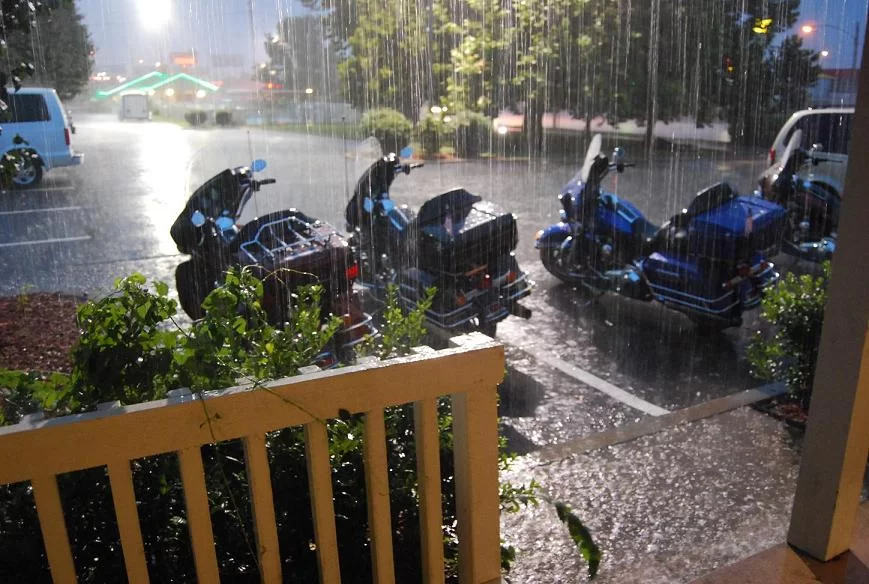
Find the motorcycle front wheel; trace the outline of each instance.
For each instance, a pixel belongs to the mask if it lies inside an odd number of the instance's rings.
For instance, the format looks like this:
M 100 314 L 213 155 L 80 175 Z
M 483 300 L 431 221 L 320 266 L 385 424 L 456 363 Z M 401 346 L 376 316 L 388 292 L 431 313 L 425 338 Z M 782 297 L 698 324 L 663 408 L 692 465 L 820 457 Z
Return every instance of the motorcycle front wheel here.
M 210 282 L 207 268 L 192 260 L 188 260 L 178 265 L 175 272 L 176 286 L 179 298 L 179 303 L 184 311 L 191 319 L 196 320 L 203 318 L 205 314 L 202 304 L 213 287 Z
M 563 282 L 574 285 L 582 283 L 583 278 L 571 272 L 567 252 L 558 247 L 553 248 L 544 248 L 540 250 L 540 257 L 544 267 L 548 271 L 557 278 Z

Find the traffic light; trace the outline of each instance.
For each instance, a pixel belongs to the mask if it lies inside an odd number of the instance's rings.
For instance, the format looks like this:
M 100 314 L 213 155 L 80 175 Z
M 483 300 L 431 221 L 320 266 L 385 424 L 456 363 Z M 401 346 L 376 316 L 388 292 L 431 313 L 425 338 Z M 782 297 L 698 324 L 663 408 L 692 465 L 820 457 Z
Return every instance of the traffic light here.
M 725 54 L 722 59 L 722 70 L 723 76 L 726 82 L 730 84 L 734 82 L 735 78 L 736 68 L 736 63 L 732 56 Z

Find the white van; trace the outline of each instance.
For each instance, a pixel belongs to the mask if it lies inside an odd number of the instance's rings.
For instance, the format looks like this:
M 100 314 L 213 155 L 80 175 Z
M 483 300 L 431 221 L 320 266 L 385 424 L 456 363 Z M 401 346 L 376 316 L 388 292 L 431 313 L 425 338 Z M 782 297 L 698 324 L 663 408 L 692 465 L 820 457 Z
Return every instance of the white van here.
M 119 119 L 122 121 L 130 119 L 139 120 L 151 120 L 151 115 L 149 103 L 149 98 L 146 93 L 138 91 L 125 92 L 121 96 L 121 103 L 119 113 Z
M 800 170 L 799 175 L 823 187 L 841 197 L 843 190 L 848 158 L 848 151 L 854 114 L 854 107 L 804 109 L 793 114 L 782 127 L 769 151 L 769 165 L 772 166 L 782 154 L 791 135 L 798 129 L 803 131 L 802 147 L 807 150 L 816 144 L 819 148 L 818 164 L 808 164 Z
M 38 184 L 42 179 L 44 171 L 57 167 L 79 165 L 83 160 L 83 154 L 73 152 L 71 143 L 72 126 L 67 117 L 62 104 L 54 89 L 48 88 L 27 87 L 9 91 L 7 115 L 0 122 L 0 148 L 3 154 L 17 150 L 30 149 L 36 152 L 36 157 L 25 157 L 18 173 L 12 179 L 14 184 L 20 186 L 32 186 Z M 16 136 L 19 136 L 28 143 L 16 143 Z

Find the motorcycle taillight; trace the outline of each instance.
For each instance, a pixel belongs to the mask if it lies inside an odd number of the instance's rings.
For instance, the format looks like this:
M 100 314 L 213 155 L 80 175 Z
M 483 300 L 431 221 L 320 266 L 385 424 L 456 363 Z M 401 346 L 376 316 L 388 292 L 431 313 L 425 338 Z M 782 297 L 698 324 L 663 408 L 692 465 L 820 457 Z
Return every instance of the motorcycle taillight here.
M 346 269 L 345 274 L 346 279 L 351 282 L 358 278 L 359 274 L 359 267 L 357 263 L 354 263 Z
M 776 151 L 774 147 L 769 149 L 769 164 L 770 166 L 776 163 Z

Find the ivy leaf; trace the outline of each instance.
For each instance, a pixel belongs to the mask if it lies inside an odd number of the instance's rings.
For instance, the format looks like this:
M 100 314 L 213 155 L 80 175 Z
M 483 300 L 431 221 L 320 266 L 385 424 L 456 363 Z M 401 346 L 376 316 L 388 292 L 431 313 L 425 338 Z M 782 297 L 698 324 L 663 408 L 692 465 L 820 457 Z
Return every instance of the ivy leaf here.
M 571 538 L 588 564 L 588 573 L 590 578 L 594 578 L 598 571 L 601 558 L 601 552 L 599 548 L 595 543 L 589 531 L 578 517 L 574 514 L 569 506 L 561 502 L 555 502 L 554 504 L 559 520 L 566 525 Z

